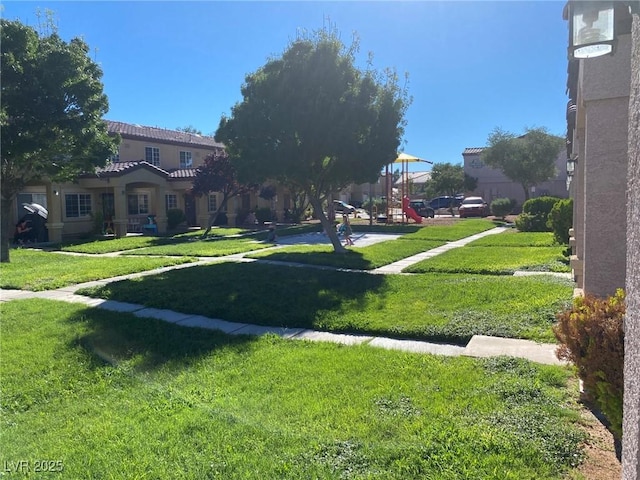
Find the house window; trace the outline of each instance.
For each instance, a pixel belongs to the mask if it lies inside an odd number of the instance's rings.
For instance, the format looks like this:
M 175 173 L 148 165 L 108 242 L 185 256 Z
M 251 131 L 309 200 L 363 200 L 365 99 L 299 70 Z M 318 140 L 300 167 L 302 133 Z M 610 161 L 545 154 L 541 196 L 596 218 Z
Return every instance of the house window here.
M 208 197 L 208 212 L 212 213 L 213 212 L 217 211 L 217 198 L 215 194 L 210 194 Z
M 159 166 L 160 164 L 160 155 L 159 148 L 155 147 L 145 147 L 145 160 L 149 163 L 155 166 Z
M 188 151 L 181 151 L 179 152 L 180 156 L 180 168 L 191 168 L 193 164 L 192 159 L 192 152 Z
M 112 163 L 116 163 L 120 161 L 119 153 L 118 153 L 111 155 L 109 158 L 109 162 Z
M 129 194 L 128 197 L 128 215 L 143 215 L 149 213 L 149 202 L 147 194 Z
M 177 199 L 177 195 L 173 194 L 166 194 L 165 197 L 166 210 L 175 209 L 179 208 L 178 207 Z
M 91 194 L 65 194 L 65 214 L 67 218 L 78 218 L 90 216 L 92 212 L 91 203 Z

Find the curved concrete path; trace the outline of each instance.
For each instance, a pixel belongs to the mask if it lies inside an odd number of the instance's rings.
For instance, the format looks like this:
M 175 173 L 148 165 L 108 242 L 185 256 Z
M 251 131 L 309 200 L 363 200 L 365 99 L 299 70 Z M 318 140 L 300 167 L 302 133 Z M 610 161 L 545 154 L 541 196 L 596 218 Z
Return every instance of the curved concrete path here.
M 128 312 L 140 317 L 157 319 L 187 327 L 195 327 L 221 331 L 231 335 L 255 335 L 274 334 L 283 338 L 313 341 L 326 341 L 350 345 L 365 344 L 375 347 L 412 352 L 452 356 L 464 355 L 474 357 L 486 357 L 504 355 L 523 358 L 540 363 L 558 365 L 566 365 L 555 356 L 556 344 L 543 344 L 527 340 L 503 338 L 477 335 L 465 346 L 415 340 L 408 340 L 353 334 L 341 334 L 298 328 L 284 328 L 232 322 L 202 316 L 146 307 L 142 305 L 94 298 L 78 295 L 74 292 L 82 288 L 105 285 L 115 281 L 156 274 L 166 271 L 229 260 L 238 261 L 264 261 L 244 259 L 242 254 L 225 257 L 201 259 L 197 262 L 161 268 L 153 270 L 69 286 L 54 290 L 35 292 L 23 290 L 0 290 L 0 298 L 1 302 L 30 298 L 42 298 L 83 304 L 92 307 L 118 312 Z M 479 238 L 503 232 L 506 228 L 495 228 L 413 256 L 369 272 L 376 274 L 398 274 L 407 266 L 422 260 L 465 245 Z M 390 238 L 376 239 L 382 242 Z M 368 239 L 375 243 L 372 236 Z

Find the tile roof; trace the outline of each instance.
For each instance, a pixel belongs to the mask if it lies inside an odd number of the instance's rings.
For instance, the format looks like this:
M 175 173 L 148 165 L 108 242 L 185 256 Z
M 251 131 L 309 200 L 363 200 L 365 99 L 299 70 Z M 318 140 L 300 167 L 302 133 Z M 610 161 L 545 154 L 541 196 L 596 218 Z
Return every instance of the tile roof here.
M 463 150 L 463 155 L 468 154 L 478 154 L 483 152 L 485 148 L 486 147 L 473 147 L 469 148 L 465 148 L 464 152 Z
M 139 125 L 107 120 L 108 131 L 115 134 L 116 133 L 126 138 L 137 138 L 170 143 L 176 143 L 185 145 L 198 146 L 204 148 L 224 148 L 223 144 L 215 141 L 213 137 L 154 127 L 143 126 Z
M 187 169 L 180 169 L 169 172 L 169 179 L 173 179 L 194 178 L 196 174 L 196 169 L 194 168 L 189 168 Z
M 139 161 L 129 161 L 109 163 L 103 167 L 96 168 L 95 175 L 105 177 L 114 176 L 118 176 L 122 174 L 127 173 L 140 168 L 147 168 L 162 176 L 168 177 L 170 173 L 143 160 Z M 89 174 L 87 175 L 91 176 L 94 174 Z

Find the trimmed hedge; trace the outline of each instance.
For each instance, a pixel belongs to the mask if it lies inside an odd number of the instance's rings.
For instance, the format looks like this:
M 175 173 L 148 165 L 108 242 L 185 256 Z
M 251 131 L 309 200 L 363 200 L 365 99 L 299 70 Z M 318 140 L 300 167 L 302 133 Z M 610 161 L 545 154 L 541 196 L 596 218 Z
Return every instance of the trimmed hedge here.
M 186 217 L 184 212 L 180 209 L 171 209 L 167 210 L 167 214 L 168 228 L 169 230 L 173 230 L 175 228 L 180 224 L 185 221 L 186 221 Z
M 556 202 L 560 200 L 558 197 L 544 196 L 530 199 L 524 202 L 523 207 L 523 213 L 516 218 L 516 226 L 520 231 L 533 232 L 539 232 L 552 231 L 547 225 L 548 216 Z
M 561 199 L 555 203 L 548 216 L 547 225 L 553 232 L 555 241 L 560 244 L 569 245 L 569 230 L 573 225 L 573 199 Z
M 508 198 L 497 198 L 492 201 L 490 207 L 492 214 L 497 217 L 504 218 L 512 212 L 513 206 L 513 201 Z

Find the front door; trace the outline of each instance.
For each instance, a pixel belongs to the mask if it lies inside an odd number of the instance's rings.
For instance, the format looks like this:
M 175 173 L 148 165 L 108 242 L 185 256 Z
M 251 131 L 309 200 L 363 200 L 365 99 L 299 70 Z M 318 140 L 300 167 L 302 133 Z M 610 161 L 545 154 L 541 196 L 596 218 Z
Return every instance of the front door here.
M 186 219 L 188 226 L 193 226 L 197 225 L 195 200 L 194 196 L 189 194 L 185 194 L 184 198 L 185 202 L 185 213 Z

